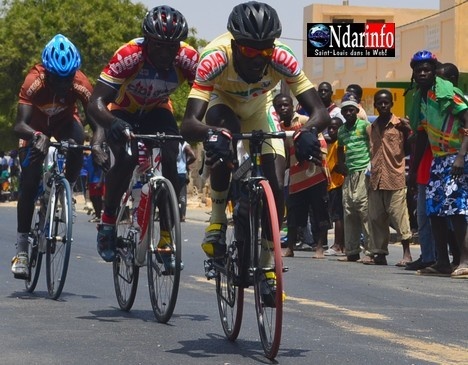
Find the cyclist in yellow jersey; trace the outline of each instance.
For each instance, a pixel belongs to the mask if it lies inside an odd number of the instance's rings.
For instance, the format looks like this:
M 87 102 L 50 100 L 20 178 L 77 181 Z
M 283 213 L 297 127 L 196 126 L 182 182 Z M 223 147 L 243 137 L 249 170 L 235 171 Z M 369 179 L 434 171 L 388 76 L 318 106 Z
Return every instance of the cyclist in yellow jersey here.
M 314 87 L 306 77 L 290 48 L 278 41 L 282 28 L 277 12 L 267 4 L 250 0 L 234 7 L 229 17 L 227 27 L 229 32 L 220 36 L 207 45 L 200 58 L 193 87 L 189 95 L 186 111 L 181 127 L 181 133 L 188 141 L 204 141 L 207 159 L 207 164 L 211 164 L 211 197 L 213 202 L 211 220 L 201 247 L 209 257 L 222 257 L 226 249 L 225 237 L 226 223 L 225 207 L 229 188 L 230 171 L 226 165 L 217 160 L 230 157 L 231 133 L 255 130 L 274 131 L 279 129 L 278 121 L 273 118 L 272 91 L 280 81 L 284 81 L 309 114 L 310 118 L 303 129 L 295 133 L 295 143 L 303 153 L 304 159 L 321 164 L 320 147 L 316 134 L 328 126 L 330 118 Z M 273 139 L 264 144 L 262 164 L 265 177 L 269 180 L 275 195 L 279 218 L 283 216 L 284 203 L 283 188 L 283 177 L 285 168 L 284 145 L 281 140 Z M 262 255 L 260 260 L 263 267 L 269 266 L 271 255 Z

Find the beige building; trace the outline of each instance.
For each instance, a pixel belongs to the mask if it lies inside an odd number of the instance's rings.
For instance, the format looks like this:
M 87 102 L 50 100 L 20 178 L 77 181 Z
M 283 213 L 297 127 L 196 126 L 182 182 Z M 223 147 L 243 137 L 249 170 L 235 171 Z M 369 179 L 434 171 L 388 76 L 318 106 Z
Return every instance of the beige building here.
M 409 62 L 413 54 L 420 50 L 426 49 L 436 54 L 440 62 L 451 62 L 457 65 L 461 72 L 468 72 L 468 58 L 465 53 L 468 49 L 468 28 L 462 19 L 468 19 L 468 2 L 464 0 L 440 0 L 440 10 L 429 9 L 400 9 L 377 7 L 366 7 L 345 5 L 349 2 L 345 0 L 342 5 L 332 5 L 314 4 L 304 8 L 304 39 L 307 39 L 307 23 L 331 23 L 350 22 L 355 23 L 378 22 L 395 23 L 396 28 L 395 41 L 395 57 L 390 58 L 374 57 L 307 57 L 307 42 L 303 47 L 304 60 L 303 65 L 305 73 L 316 86 L 323 81 L 329 81 L 335 90 L 335 97 L 339 99 L 347 85 L 354 83 L 360 84 L 364 89 L 363 105 L 368 114 L 374 114 L 372 103 L 372 98 L 375 88 L 388 88 L 393 90 L 396 101 L 394 110 L 395 114 L 403 115 L 407 110 L 409 102 L 404 102 L 403 91 L 409 84 L 411 73 Z M 459 87 L 464 90 L 468 90 L 468 78 L 461 74 Z

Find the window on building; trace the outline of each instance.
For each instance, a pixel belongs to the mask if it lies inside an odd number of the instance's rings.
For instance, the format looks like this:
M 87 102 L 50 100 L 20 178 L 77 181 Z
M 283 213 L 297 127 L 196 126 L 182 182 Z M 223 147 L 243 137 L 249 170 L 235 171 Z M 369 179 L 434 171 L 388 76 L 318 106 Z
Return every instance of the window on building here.
M 332 23 L 354 23 L 354 20 L 351 18 L 333 18 L 332 21 Z
M 312 74 L 313 78 L 318 78 L 323 77 L 323 73 L 324 59 L 323 57 L 315 57 L 313 58 L 312 67 Z
M 335 72 L 343 72 L 345 68 L 345 59 L 342 57 L 335 57 Z
M 426 39 L 427 49 L 432 51 L 441 49 L 440 48 L 440 24 L 438 23 L 434 23 L 436 24 L 431 24 L 427 25 L 426 30 Z
M 354 57 L 353 59 L 353 63 L 355 68 L 365 68 L 367 64 L 367 58 L 365 57 Z

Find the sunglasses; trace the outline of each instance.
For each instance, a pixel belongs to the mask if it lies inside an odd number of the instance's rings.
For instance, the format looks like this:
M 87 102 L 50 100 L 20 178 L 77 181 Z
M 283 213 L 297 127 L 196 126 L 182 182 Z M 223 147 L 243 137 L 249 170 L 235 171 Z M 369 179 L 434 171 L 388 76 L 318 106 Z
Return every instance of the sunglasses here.
M 248 58 L 254 58 L 258 56 L 261 56 L 267 58 L 271 58 L 273 55 L 275 48 L 274 46 L 270 48 L 264 49 L 257 49 L 250 47 L 237 44 L 236 45 L 240 53 L 244 56 Z

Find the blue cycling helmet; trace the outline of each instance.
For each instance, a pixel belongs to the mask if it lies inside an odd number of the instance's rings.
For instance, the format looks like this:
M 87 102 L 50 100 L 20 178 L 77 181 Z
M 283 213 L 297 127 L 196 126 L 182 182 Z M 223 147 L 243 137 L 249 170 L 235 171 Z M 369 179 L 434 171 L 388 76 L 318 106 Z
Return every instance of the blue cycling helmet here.
M 66 37 L 61 34 L 57 34 L 51 39 L 45 47 L 42 54 L 42 63 L 46 70 L 51 73 L 62 77 L 66 77 L 74 74 L 81 66 L 81 58 L 79 52 L 73 43 L 69 41 Z
M 436 68 L 438 61 L 435 55 L 431 52 L 426 50 L 422 50 L 415 53 L 411 59 L 410 64 L 410 66 L 413 70 L 417 63 L 426 62 L 432 63 Z

